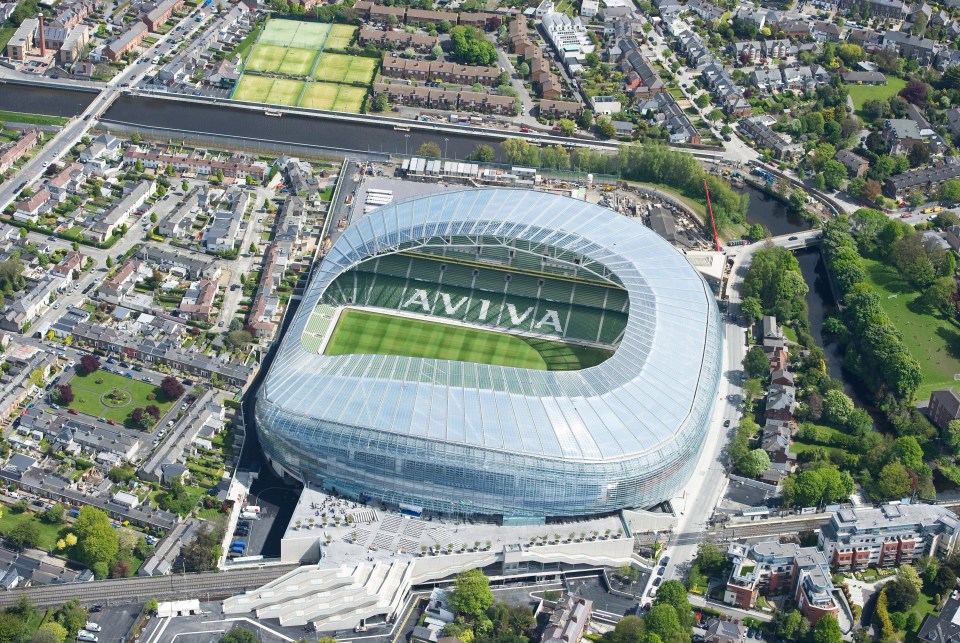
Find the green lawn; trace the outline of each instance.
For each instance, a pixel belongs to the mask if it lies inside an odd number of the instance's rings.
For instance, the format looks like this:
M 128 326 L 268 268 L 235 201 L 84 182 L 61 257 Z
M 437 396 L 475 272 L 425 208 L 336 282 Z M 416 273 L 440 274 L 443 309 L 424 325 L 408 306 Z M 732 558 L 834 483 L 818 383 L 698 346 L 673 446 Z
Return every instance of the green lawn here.
M 960 326 L 946 319 L 938 312 L 930 311 L 919 301 L 920 296 L 894 268 L 866 258 L 864 264 L 869 282 L 879 293 L 881 306 L 898 330 L 902 333 L 904 344 L 921 365 L 922 382 L 916 399 L 927 399 L 933 390 L 956 385 L 954 376 L 960 373 Z
M 846 86 L 854 104 L 855 111 L 859 114 L 865 101 L 875 99 L 887 100 L 890 97 L 899 93 L 906 85 L 906 80 L 888 76 L 886 85 L 848 85 Z
M 14 122 L 39 125 L 62 125 L 68 122 L 68 118 L 18 112 L 6 111 L 0 111 L 0 122 L 10 123 Z
M 918 602 L 906 613 L 912 612 L 918 615 L 921 625 L 927 615 L 932 614 L 937 606 L 932 597 L 921 591 Z M 917 632 L 907 632 L 906 642 L 917 641 Z
M 69 381 L 74 393 L 75 399 L 69 406 L 84 414 L 94 417 L 103 417 L 119 423 L 124 423 L 134 408 L 155 404 L 164 414 L 170 408 L 173 402 L 167 399 L 159 387 L 120 375 L 100 370 L 93 374 L 82 376 L 78 374 Z M 115 388 L 128 394 L 126 398 L 119 407 L 104 403 L 107 393 Z M 155 396 L 153 400 L 149 399 L 150 395 Z
M 368 85 L 376 69 L 377 61 L 370 58 L 331 53 L 323 53 L 314 73 L 315 79 L 336 83 L 361 84 Z
M 39 548 L 50 551 L 54 550 L 57 541 L 61 536 L 62 531 L 64 535 L 68 530 L 64 524 L 58 525 L 46 523 L 38 519 L 36 521 L 38 526 L 40 535 Z M 17 514 L 12 511 L 9 507 L 4 507 L 3 513 L 0 517 L 0 533 L 7 534 L 19 525 L 34 518 L 34 514 L 28 511 L 23 513 Z
M 16 27 L 9 26 L 11 27 L 0 27 L 0 50 L 5 49 L 6 45 L 10 39 L 16 31 Z
M 346 49 L 351 43 L 358 28 L 348 25 L 333 24 L 325 43 L 325 48 L 330 49 Z
M 577 370 L 599 364 L 611 355 L 609 351 L 467 327 L 357 310 L 344 310 L 324 351 L 326 355 L 366 354 L 396 355 L 454 361 L 479 363 L 537 370 Z

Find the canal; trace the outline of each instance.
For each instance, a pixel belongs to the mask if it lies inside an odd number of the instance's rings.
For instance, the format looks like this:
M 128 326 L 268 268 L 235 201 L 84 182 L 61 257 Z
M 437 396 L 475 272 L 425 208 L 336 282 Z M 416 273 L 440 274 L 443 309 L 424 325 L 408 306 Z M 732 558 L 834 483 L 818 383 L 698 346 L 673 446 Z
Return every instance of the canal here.
M 72 117 L 82 112 L 93 100 L 97 96 L 97 92 L 77 91 L 30 85 L 10 84 L 0 84 L 0 111 L 10 111 L 64 117 Z

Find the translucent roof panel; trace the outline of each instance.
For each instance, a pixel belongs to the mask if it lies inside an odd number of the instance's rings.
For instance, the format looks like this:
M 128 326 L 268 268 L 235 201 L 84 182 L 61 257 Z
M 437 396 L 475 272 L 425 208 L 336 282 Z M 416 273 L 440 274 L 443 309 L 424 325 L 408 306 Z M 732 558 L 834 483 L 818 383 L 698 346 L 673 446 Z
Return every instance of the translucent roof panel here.
M 528 456 L 586 462 L 610 462 L 658 452 L 686 428 L 696 427 L 692 442 L 702 441 L 703 419 L 715 398 L 720 365 L 718 312 L 710 289 L 684 256 L 647 227 L 597 205 L 542 192 L 502 189 L 477 189 L 434 194 L 388 205 L 364 217 L 341 235 L 314 276 L 259 395 L 287 416 L 357 427 L 378 434 L 440 442 Z M 306 351 L 299 340 L 315 306 L 337 277 L 372 255 L 396 251 L 399 243 L 431 237 L 457 235 L 497 236 L 507 230 L 511 238 L 534 241 L 578 253 L 608 268 L 623 285 L 629 296 L 627 326 L 615 355 L 598 366 L 578 371 L 539 371 L 396 356 L 347 355 L 329 356 Z

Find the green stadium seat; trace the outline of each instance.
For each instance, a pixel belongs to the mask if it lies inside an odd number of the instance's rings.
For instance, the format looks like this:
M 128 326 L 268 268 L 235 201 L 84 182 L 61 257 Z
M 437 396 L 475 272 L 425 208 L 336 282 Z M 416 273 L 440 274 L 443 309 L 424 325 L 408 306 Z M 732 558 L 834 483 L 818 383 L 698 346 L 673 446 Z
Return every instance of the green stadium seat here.
M 605 311 L 603 315 L 602 326 L 600 332 L 600 342 L 604 344 L 613 345 L 618 339 L 626 326 L 627 316 L 622 313 L 609 311 Z
M 574 306 L 570 311 L 569 320 L 567 324 L 565 336 L 568 338 L 590 342 L 596 342 L 600 331 L 601 322 L 603 317 L 603 312 L 590 308 Z
M 447 284 L 458 287 L 467 288 L 472 287 L 474 279 L 473 268 L 453 263 L 448 263 L 442 274 L 442 282 L 445 286 Z

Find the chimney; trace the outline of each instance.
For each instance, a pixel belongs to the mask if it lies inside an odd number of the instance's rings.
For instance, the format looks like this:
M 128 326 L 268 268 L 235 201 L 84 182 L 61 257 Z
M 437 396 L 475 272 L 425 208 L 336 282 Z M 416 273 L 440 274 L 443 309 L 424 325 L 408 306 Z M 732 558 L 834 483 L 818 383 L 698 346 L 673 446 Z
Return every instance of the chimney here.
M 45 40 L 44 27 L 43 16 L 40 12 L 37 15 L 39 22 L 39 32 L 40 52 L 41 58 L 46 56 Z

